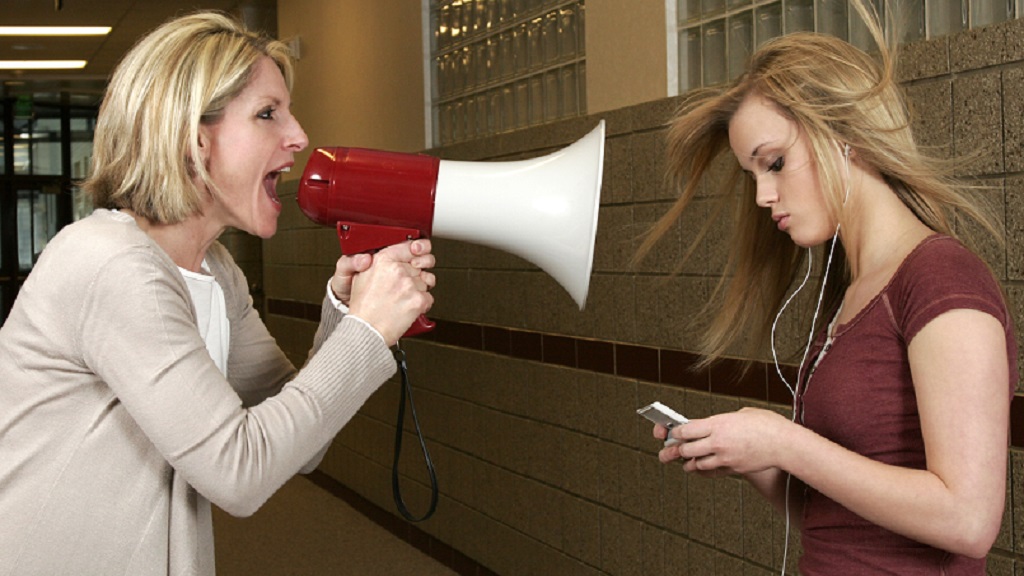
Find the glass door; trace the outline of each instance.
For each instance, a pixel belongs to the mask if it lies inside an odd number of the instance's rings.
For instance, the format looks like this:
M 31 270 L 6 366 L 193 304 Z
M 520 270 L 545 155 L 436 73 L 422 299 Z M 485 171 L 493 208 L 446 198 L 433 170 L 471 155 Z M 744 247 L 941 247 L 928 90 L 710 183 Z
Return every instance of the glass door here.
M 59 187 L 51 184 L 17 186 L 16 199 L 17 268 L 19 276 L 28 275 L 48 241 L 56 234 L 58 227 L 58 213 Z
M 91 145 L 96 113 L 96 106 L 71 106 L 64 94 L 32 94 L 0 99 L 0 142 L 2 146 L 2 160 L 0 164 L 0 325 L 5 321 L 20 288 L 51 238 L 65 225 L 88 212 L 88 207 L 75 202 L 78 180 L 85 177 L 91 154 Z

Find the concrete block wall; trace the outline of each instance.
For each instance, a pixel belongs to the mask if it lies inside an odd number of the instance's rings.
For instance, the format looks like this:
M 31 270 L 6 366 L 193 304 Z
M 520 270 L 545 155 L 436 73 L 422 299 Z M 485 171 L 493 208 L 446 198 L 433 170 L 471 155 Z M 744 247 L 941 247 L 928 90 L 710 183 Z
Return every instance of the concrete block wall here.
M 417 411 L 437 473 L 441 501 L 433 518 L 413 526 L 397 517 L 390 481 L 399 390 L 397 380 L 387 383 L 340 434 L 320 469 L 376 519 L 464 574 L 610 574 L 766 575 L 779 572 L 786 557 L 788 573 L 795 574 L 800 540 L 792 533 L 786 549 L 785 522 L 743 482 L 735 479 L 708 480 L 684 475 L 678 466 L 661 466 L 648 424 L 635 415 L 635 408 L 657 399 L 694 418 L 751 405 L 788 412 L 789 394 L 766 358 L 756 358 L 752 369 L 742 374 L 738 362 L 725 362 L 702 372 L 692 371 L 694 335 L 685 322 L 707 297 L 723 258 L 725 227 L 714 221 L 711 237 L 677 275 L 676 264 L 695 229 L 709 217 L 694 210 L 650 259 L 633 268 L 628 264 L 640 232 L 666 209 L 675 194 L 664 183 L 664 129 L 680 99 L 670 98 L 428 152 L 447 159 L 501 161 L 545 154 L 574 142 L 604 118 L 608 129 L 594 271 L 586 309 L 580 312 L 566 293 L 539 269 L 515 256 L 456 241 L 435 240 L 438 259 L 434 333 L 404 342 Z M 908 46 L 902 52 L 901 77 L 917 115 L 915 126 L 920 141 L 947 154 L 983 153 L 961 173 L 988 186 L 984 191 L 1002 208 L 1008 235 L 1005 249 L 983 244 L 980 249 L 1004 282 L 1019 327 L 1024 326 L 1024 43 L 1024 21 L 1013 22 Z M 300 364 L 311 340 L 325 284 L 338 252 L 334 231 L 313 226 L 287 200 L 278 235 L 263 247 L 267 324 L 293 359 Z M 1003 529 L 990 556 L 989 575 L 1024 574 L 1024 397 L 1013 401 L 1011 456 Z M 403 496 L 414 515 L 427 509 L 429 481 L 407 413 L 400 467 Z M 809 319 L 795 315 L 784 322 L 782 342 L 799 343 Z

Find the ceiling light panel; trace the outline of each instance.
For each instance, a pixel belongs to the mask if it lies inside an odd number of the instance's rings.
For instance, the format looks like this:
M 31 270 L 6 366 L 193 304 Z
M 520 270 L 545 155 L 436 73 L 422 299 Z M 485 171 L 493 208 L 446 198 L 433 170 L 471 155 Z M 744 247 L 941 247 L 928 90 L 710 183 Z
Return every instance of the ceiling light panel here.
M 0 60 L 0 70 L 43 70 L 66 69 L 79 69 L 84 68 L 87 62 L 84 60 Z
M 0 26 L 0 36 L 101 36 L 109 34 L 111 27 L 105 26 Z

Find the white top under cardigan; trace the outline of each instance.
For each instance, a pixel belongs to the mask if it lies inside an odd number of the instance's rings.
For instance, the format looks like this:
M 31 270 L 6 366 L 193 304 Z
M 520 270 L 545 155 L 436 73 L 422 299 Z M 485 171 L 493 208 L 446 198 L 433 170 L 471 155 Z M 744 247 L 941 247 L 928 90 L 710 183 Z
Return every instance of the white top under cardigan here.
M 179 267 L 179 271 L 182 275 L 188 287 L 196 314 L 197 327 L 211 358 L 224 375 L 227 376 L 227 365 L 230 343 L 230 323 L 227 317 L 225 300 L 223 291 L 216 279 L 210 272 L 205 259 L 202 263 L 202 273 L 198 273 Z
M 0 335 L 0 576 L 49 575 L 214 576 L 213 549 L 208 517 L 208 499 L 232 515 L 250 515 L 290 477 L 315 458 L 372 393 L 396 371 L 388 346 L 366 324 L 345 316 L 325 299 L 312 357 L 297 373 L 273 340 L 250 303 L 246 280 L 222 245 L 215 243 L 206 254 L 210 271 L 223 289 L 230 334 L 225 377 L 210 355 L 197 327 L 196 311 L 182 275 L 171 259 L 127 215 L 101 210 L 61 231 L 49 244 L 26 281 Z

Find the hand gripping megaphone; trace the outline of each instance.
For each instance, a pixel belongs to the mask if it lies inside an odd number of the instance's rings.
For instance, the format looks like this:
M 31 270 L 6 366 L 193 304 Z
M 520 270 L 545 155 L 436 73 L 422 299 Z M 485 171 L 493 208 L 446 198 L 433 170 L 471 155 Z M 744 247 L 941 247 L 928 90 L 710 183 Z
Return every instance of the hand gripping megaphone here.
M 315 149 L 306 165 L 296 197 L 303 214 L 319 224 L 336 227 L 342 254 L 348 255 L 374 251 L 409 239 L 437 237 L 465 241 L 512 253 L 531 262 L 554 278 L 583 310 L 585 304 L 592 267 L 602 176 L 605 125 L 603 119 L 595 129 L 572 145 L 542 157 L 518 161 L 478 162 L 441 160 L 433 156 L 354 148 L 329 147 Z M 431 330 L 435 324 L 422 315 L 405 335 L 412 336 Z

